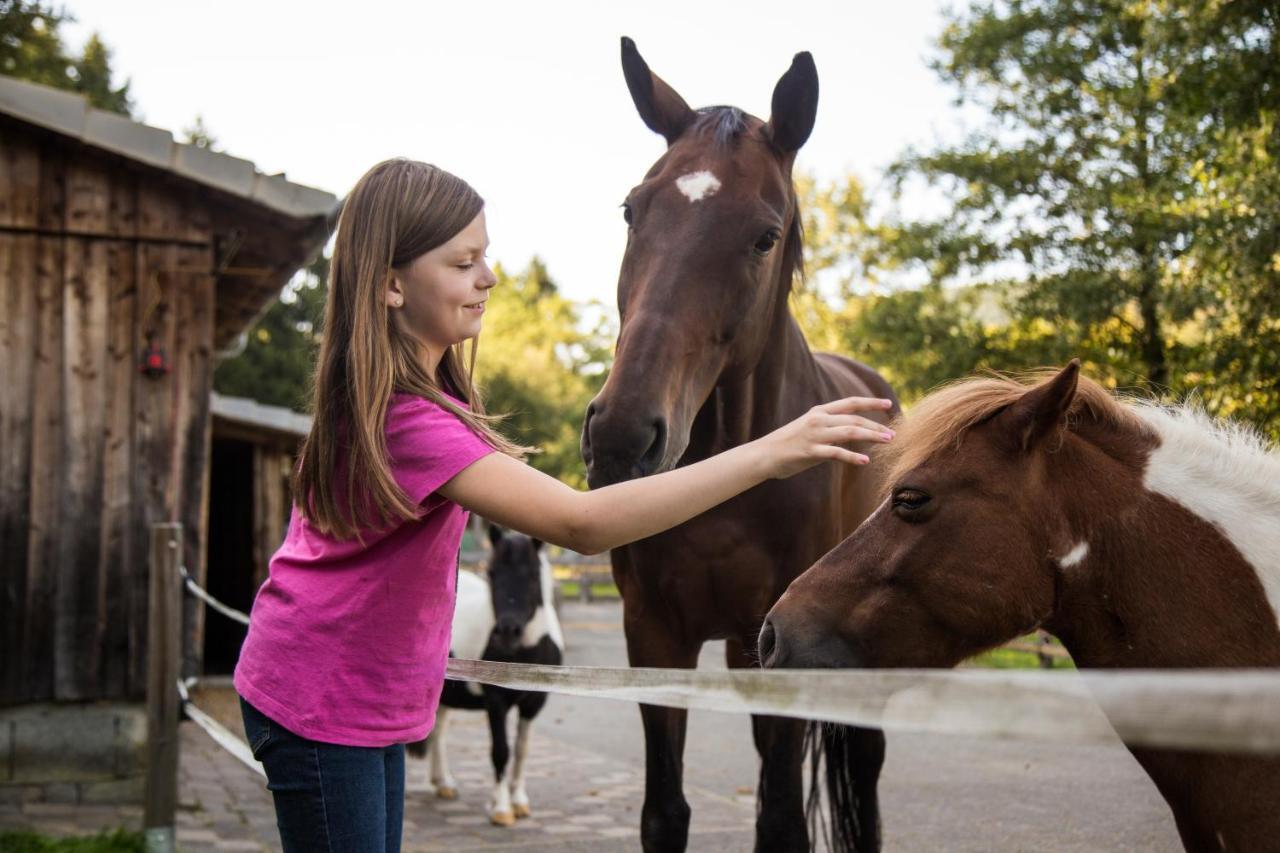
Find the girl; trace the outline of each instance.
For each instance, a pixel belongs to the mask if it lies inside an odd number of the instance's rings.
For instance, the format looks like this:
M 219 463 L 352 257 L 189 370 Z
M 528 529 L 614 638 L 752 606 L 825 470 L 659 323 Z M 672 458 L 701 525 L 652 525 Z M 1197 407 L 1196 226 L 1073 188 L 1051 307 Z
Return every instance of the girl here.
M 399 851 L 404 803 L 404 744 L 422 739 L 431 731 L 443 682 L 454 603 L 457 555 L 468 511 L 575 551 L 594 554 L 666 530 L 769 478 L 788 477 L 827 459 L 865 465 L 867 458 L 839 445 L 855 441 L 887 441 L 892 433 L 855 412 L 889 407 L 888 400 L 850 398 L 819 406 L 769 435 L 685 468 L 581 493 L 521 462 L 526 450 L 502 438 L 481 405 L 470 380 L 484 308 L 496 280 L 484 257 L 488 243 L 482 200 L 464 181 L 425 163 L 396 159 L 378 164 L 362 177 L 346 201 L 337 229 L 314 398 L 316 415 L 293 479 L 293 509 L 287 537 L 271 560 L 269 578 L 258 592 L 235 674 L 248 743 L 266 768 L 284 851 Z M 465 360 L 461 344 L 473 341 Z

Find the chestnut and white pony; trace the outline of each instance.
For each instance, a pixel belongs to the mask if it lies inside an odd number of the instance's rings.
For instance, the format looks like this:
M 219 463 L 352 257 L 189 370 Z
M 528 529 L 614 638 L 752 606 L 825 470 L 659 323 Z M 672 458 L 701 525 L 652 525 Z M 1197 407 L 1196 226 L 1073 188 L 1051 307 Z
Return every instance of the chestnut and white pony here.
M 767 667 L 946 667 L 1040 627 L 1057 634 L 1081 668 L 1280 668 L 1280 452 L 1246 429 L 1213 421 L 1193 408 L 1123 401 L 1084 377 L 1075 363 L 1034 385 L 1005 378 L 973 378 L 943 389 L 918 404 L 878 463 L 886 477 L 881 505 L 857 530 L 792 583 L 767 617 L 760 639 L 761 659 Z M 1184 846 L 1191 851 L 1280 851 L 1280 758 L 1130 747 L 1172 809 Z

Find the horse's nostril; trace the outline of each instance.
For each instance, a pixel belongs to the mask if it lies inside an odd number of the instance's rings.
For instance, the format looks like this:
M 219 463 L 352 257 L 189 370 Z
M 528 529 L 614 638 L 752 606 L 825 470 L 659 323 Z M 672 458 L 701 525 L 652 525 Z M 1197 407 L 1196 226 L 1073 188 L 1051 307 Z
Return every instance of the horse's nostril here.
M 652 440 L 639 461 L 639 466 L 643 474 L 650 474 L 659 467 L 666 452 L 667 434 L 667 426 L 664 418 L 655 418 L 652 425 Z
M 758 644 L 759 661 L 764 668 L 770 665 L 776 646 L 776 632 L 771 622 L 766 618 L 759 635 Z

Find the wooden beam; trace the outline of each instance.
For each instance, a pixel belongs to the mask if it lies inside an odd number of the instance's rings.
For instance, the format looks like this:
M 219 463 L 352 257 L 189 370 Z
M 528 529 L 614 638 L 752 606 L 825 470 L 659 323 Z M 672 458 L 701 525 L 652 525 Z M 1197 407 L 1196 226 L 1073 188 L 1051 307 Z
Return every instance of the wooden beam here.
M 178 569 L 183 549 L 182 525 L 165 522 L 151 526 L 151 546 L 147 644 L 147 756 L 144 795 L 144 828 L 148 852 L 173 851 L 175 844 L 175 818 L 177 794 L 179 696 L 177 690 L 180 660 L 180 627 L 183 595 Z

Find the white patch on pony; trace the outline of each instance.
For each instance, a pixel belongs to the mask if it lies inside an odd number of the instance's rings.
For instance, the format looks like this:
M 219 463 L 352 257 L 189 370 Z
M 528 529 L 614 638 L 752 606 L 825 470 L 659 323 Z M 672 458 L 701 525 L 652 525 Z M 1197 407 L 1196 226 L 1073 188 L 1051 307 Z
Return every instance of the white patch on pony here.
M 683 175 L 676 180 L 677 189 L 688 198 L 691 203 L 697 202 L 714 194 L 721 187 L 721 183 L 711 171 L 702 170 Z
M 489 584 L 485 579 L 472 572 L 460 570 L 457 577 L 457 592 L 450 647 L 454 657 L 466 659 L 480 659 L 484 653 L 490 635 L 495 625 Z M 465 688 L 474 696 L 482 695 L 481 685 L 470 681 Z
M 1083 561 L 1089 552 L 1089 547 L 1088 543 L 1084 541 L 1080 541 L 1065 554 L 1058 559 L 1059 565 L 1063 568 L 1068 568 L 1076 565 Z
M 1238 424 L 1216 421 L 1192 406 L 1164 407 L 1152 404 L 1138 404 L 1134 410 L 1161 440 L 1148 459 L 1143 483 L 1148 490 L 1170 498 L 1217 527 L 1253 567 L 1280 624 L 1280 455 L 1256 433 Z
M 554 606 L 554 582 L 551 565 L 545 554 L 539 552 L 540 574 L 540 582 L 542 601 L 525 627 L 522 636 L 522 647 L 535 647 L 543 636 L 549 636 L 553 643 L 563 651 L 564 647 L 563 633 Z

